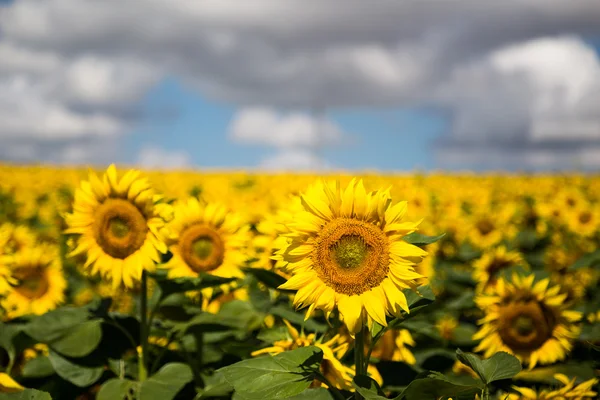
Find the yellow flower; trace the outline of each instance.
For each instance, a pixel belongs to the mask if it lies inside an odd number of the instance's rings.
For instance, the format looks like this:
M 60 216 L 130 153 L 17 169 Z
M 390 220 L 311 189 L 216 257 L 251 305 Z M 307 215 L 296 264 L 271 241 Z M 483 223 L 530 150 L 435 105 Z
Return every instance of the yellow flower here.
M 400 361 L 413 366 L 417 361 L 408 346 L 414 347 L 416 344 L 409 331 L 405 329 L 400 330 L 388 330 L 379 340 L 373 349 L 371 356 L 379 360 L 392 361 Z
M 318 346 L 323 352 L 323 360 L 320 368 L 321 372 L 330 383 L 338 389 L 353 391 L 352 381 L 355 374 L 354 368 L 343 365 L 340 360 L 348 350 L 349 344 L 348 337 L 339 334 L 335 336 L 328 341 L 323 343 L 316 339 L 316 334 L 300 334 L 288 321 L 284 320 L 288 330 L 288 338 L 277 341 L 272 346 L 253 352 L 252 356 L 257 356 L 265 354 L 275 355 L 302 347 L 311 346 Z M 380 375 L 374 368 L 369 368 L 368 373 L 377 381 L 381 384 L 382 382 Z M 316 380 L 312 386 L 319 386 L 328 387 L 324 384 Z
M 600 215 L 593 205 L 589 204 L 584 204 L 579 207 L 569 211 L 566 214 L 567 225 L 571 231 L 578 235 L 585 237 L 592 237 L 597 232 L 600 225 Z
M 564 359 L 571 349 L 573 340 L 579 335 L 580 329 L 575 323 L 581 319 L 581 312 L 569 310 L 565 304 L 566 294 L 560 294 L 560 286 L 549 287 L 549 279 L 544 279 L 534 284 L 534 275 L 524 277 L 514 274 L 510 282 L 500 278 L 495 287 L 495 293 L 481 294 L 475 298 L 475 302 L 485 313 L 485 317 L 478 322 L 482 325 L 478 332 L 474 335 L 474 339 L 482 341 L 474 351 L 483 351 L 486 358 L 499 351 L 505 351 L 513 354 L 531 369 L 538 364 L 549 364 Z
M 0 226 L 0 255 L 12 254 L 20 251 L 26 248 L 30 248 L 34 246 L 36 242 L 35 234 L 28 228 L 24 226 L 15 225 L 8 223 L 6 223 Z
M 298 290 L 293 300 L 296 307 L 309 307 L 306 316 L 310 316 L 315 308 L 324 310 L 328 316 L 337 307 L 351 333 L 357 333 L 366 322 L 370 327 L 374 321 L 386 327 L 386 315 L 397 315 L 403 310 L 408 312 L 408 304 L 402 289 L 416 287 L 415 280 L 423 277 L 414 271 L 414 267 L 427 253 L 421 249 L 402 240 L 405 235 L 416 230 L 419 223 L 401 222 L 407 210 L 407 202 L 401 202 L 392 206 L 388 189 L 367 193 L 362 181 L 352 180 L 344 191 L 336 184 L 318 182 L 300 197 L 304 210 L 296 214 L 288 223 L 290 243 L 278 252 L 278 256 L 288 263 L 286 268 L 293 276 L 280 288 Z
M 14 393 L 19 392 L 24 390 L 25 388 L 11 378 L 8 374 L 4 373 L 0 373 L 0 393 Z
M 64 277 L 57 248 L 47 245 L 41 245 L 36 247 L 22 251 L 13 255 L 0 257 L 0 265 L 6 265 L 11 271 L 11 275 L 16 281 L 12 289 L 1 303 L 9 319 L 28 314 L 40 315 L 55 308 L 65 300 L 64 291 L 68 285 Z
M 240 268 L 244 265 L 248 258 L 245 250 L 249 240 L 249 230 L 247 225 L 240 215 L 230 211 L 224 205 L 216 203 L 202 204 L 195 198 L 191 198 L 174 206 L 174 218 L 168 226 L 172 236 L 169 248 L 173 256 L 164 267 L 169 269 L 168 274 L 169 278 L 186 277 L 196 277 L 201 273 L 208 273 L 213 275 L 228 278 L 245 276 Z M 212 296 L 212 289 L 205 289 L 203 293 L 207 300 Z M 225 285 L 222 290 L 228 290 Z
M 453 339 L 455 330 L 458 326 L 458 321 L 454 317 L 450 316 L 445 316 L 439 319 L 438 319 L 435 325 L 436 328 L 443 339 L 449 341 Z
M 161 202 L 161 197 L 156 195 L 146 178 L 140 178 L 140 171 L 130 170 L 118 181 L 116 167 L 111 164 L 102 180 L 91 172 L 88 181 L 83 181 L 74 196 L 73 213 L 65 215 L 65 220 L 69 227 L 65 232 L 78 235 L 77 246 L 69 255 L 74 256 L 86 253 L 87 259 L 83 268 L 91 275 L 99 275 L 108 280 L 112 280 L 113 291 L 122 284 L 131 289 L 141 278 L 143 270 L 154 271 L 156 263 L 160 262 L 161 258 L 160 254 L 168 252 L 164 241 L 166 233 L 164 229 L 165 222 L 170 216 L 170 206 Z
M 499 247 L 488 250 L 476 261 L 473 264 L 473 277 L 477 283 L 477 287 L 479 291 L 488 289 L 492 289 L 496 281 L 498 273 L 504 269 L 514 266 L 525 266 L 528 270 L 528 266 L 521 255 L 518 251 L 510 251 L 504 246 L 499 246 Z
M 575 386 L 576 378 L 569 379 L 568 377 L 562 374 L 555 374 L 554 378 L 562 383 L 563 387 L 553 390 L 543 390 L 539 392 L 529 388 L 515 386 L 512 388 L 520 394 L 510 394 L 505 398 L 508 400 L 592 400 L 597 397 L 597 393 L 591 389 L 598 383 L 598 379 L 593 379 L 583 382 Z

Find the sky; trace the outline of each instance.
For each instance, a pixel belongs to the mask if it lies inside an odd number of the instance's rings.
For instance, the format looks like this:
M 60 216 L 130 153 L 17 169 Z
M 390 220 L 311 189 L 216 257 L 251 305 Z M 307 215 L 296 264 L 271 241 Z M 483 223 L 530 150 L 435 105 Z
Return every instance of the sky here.
M 343 0 L 102 0 L 0 0 L 0 162 L 105 165 L 113 162 L 150 168 L 255 168 L 263 170 L 378 170 L 382 171 L 449 170 L 600 170 L 600 23 L 600 2 L 593 0 L 511 0 L 491 3 L 478 0 Z

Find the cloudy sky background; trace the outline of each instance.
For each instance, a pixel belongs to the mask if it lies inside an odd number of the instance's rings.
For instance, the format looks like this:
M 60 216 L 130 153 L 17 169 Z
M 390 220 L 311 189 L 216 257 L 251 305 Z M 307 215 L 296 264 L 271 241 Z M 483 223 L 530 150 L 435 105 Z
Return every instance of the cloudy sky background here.
M 600 169 L 600 2 L 596 0 L 508 0 L 497 2 L 474 0 L 342 0 L 0 0 L 0 160 L 16 162 L 45 162 L 75 164 L 103 164 L 114 162 L 161 168 L 197 167 L 319 169 L 330 168 L 396 170 L 433 169 L 507 169 L 511 170 Z

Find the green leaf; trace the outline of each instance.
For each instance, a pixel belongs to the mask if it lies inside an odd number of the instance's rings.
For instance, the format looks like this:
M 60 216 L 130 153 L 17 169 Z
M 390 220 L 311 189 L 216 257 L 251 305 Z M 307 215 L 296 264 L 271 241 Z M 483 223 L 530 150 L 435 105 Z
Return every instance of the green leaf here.
M 424 305 L 428 305 L 435 301 L 436 297 L 429 285 L 418 286 L 417 292 L 407 289 L 402 292 L 405 294 L 409 308 L 409 310 Z
M 36 317 L 31 320 L 31 322 L 24 327 L 24 332 L 38 342 L 43 343 L 49 343 L 60 339 L 71 329 L 75 326 L 86 322 L 90 316 L 90 312 L 85 308 L 78 308 L 65 306 Z
M 246 273 L 252 275 L 259 281 L 265 285 L 270 288 L 276 289 L 287 281 L 285 278 L 272 271 L 264 269 L 258 268 L 241 268 Z
M 589 267 L 592 268 L 600 266 L 600 249 L 588 254 L 587 254 L 580 258 L 567 269 L 577 269 Z
M 281 353 L 275 356 L 266 356 L 245 360 L 218 370 L 234 388 L 235 392 L 240 394 L 241 398 L 250 400 L 283 399 L 300 394 L 312 383 L 323 359 L 323 353 L 318 347 L 311 346 Z
M 378 323 L 374 321 L 371 328 L 371 336 L 374 337 L 381 332 L 384 328 L 383 326 Z
M 18 339 L 25 339 L 27 342 L 28 337 L 22 333 L 25 326 L 25 324 L 19 324 L 5 323 L 0 321 L 0 348 L 5 349 L 8 354 L 10 361 L 13 362 L 20 351 L 23 350 L 24 346 L 23 340 Z
M 429 236 L 425 235 L 415 232 L 413 232 L 403 237 L 404 241 L 414 245 L 421 246 L 431 244 L 436 242 L 443 238 L 447 234 L 443 233 L 437 236 Z
M 183 323 L 177 323 L 173 325 L 172 331 L 176 333 L 179 338 L 191 331 L 198 332 L 217 332 L 230 330 L 238 328 L 239 322 L 230 318 L 224 318 L 214 314 L 206 313 L 201 313 L 192 318 L 188 321 Z
M 279 305 L 274 307 L 270 311 L 271 314 L 282 318 L 287 320 L 293 324 L 303 326 L 306 331 L 321 333 L 327 331 L 329 325 L 318 323 L 314 319 L 304 320 L 304 314 L 296 312 L 289 308 Z
M 43 356 L 39 356 L 29 360 L 24 364 L 22 372 L 22 376 L 25 378 L 42 378 L 47 377 L 53 375 L 55 371 L 48 357 Z
M 228 397 L 234 389 L 232 385 L 227 382 L 222 374 L 216 374 L 212 376 L 203 377 L 207 385 L 204 389 L 198 390 L 198 394 L 194 400 L 199 400 L 211 398 L 216 397 Z
M 264 342 L 272 344 L 276 341 L 283 340 L 288 338 L 289 334 L 287 327 L 279 325 L 274 327 L 261 330 L 257 335 L 257 339 L 258 339 Z
M 551 385 L 555 385 L 557 381 L 553 378 L 555 374 L 563 374 L 572 377 L 578 377 L 578 380 L 588 380 L 595 377 L 594 371 L 594 367 L 592 363 L 578 362 L 570 362 L 572 363 L 561 364 L 545 367 L 537 367 L 532 370 L 524 370 L 518 373 L 515 377 L 515 379 L 529 382 L 544 383 Z
M 437 372 L 430 371 L 418 376 L 403 390 L 401 394 L 396 397 L 395 400 L 412 400 L 435 399 L 441 396 L 447 396 L 456 399 L 462 399 L 464 398 L 473 399 L 476 394 L 481 392 L 481 386 L 475 382 L 470 385 L 457 382 Z
M 456 352 L 458 360 L 462 363 L 472 368 L 478 375 L 485 384 L 489 384 L 495 381 L 512 378 L 522 370 L 520 361 L 515 357 L 505 352 L 498 352 L 488 359 L 483 360 L 476 355 L 471 353 L 464 353 L 459 348 Z
M 48 343 L 51 348 L 64 355 L 70 357 L 83 357 L 89 354 L 97 348 L 102 339 L 102 320 L 98 319 L 90 320 L 75 326 L 71 329 L 63 336 Z
M 193 379 L 192 369 L 187 364 L 179 363 L 170 363 L 164 365 L 158 372 L 145 381 L 140 384 L 139 400 L 170 400 L 174 399 L 178 392 L 189 382 Z
M 215 287 L 235 281 L 237 278 L 224 278 L 204 273 L 202 273 L 196 278 L 179 278 L 169 279 L 167 276 L 167 270 L 159 269 L 154 273 L 148 274 L 157 282 L 159 292 L 156 293 L 153 300 L 153 304 L 159 302 L 163 299 L 175 293 L 182 293 L 190 291 L 198 291 L 206 288 Z
M 354 377 L 352 384 L 355 389 L 359 393 L 367 400 L 382 400 L 387 399 L 381 389 L 378 383 L 371 378 L 367 376 L 363 375 L 358 375 Z
M 62 378 L 70 382 L 79 387 L 87 387 L 93 385 L 101 376 L 104 370 L 103 366 L 90 367 L 77 364 L 63 357 L 59 354 L 51 350 L 49 351 L 49 360 L 57 374 Z
M 52 400 L 51 395 L 45 392 L 33 389 L 26 389 L 20 392 L 12 393 L 0 393 L 0 400 Z
M 324 388 L 317 388 L 315 389 L 308 389 L 304 391 L 297 395 L 291 397 L 287 397 L 286 400 L 334 400 L 334 398 L 328 390 Z
M 133 381 L 115 378 L 107 381 L 103 384 L 96 396 L 96 400 L 134 400 L 136 399 L 138 384 Z

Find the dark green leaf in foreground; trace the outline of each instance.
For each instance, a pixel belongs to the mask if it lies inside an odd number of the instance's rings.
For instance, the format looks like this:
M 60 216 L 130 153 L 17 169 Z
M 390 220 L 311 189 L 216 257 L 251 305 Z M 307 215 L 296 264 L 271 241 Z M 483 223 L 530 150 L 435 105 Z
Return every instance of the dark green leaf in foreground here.
M 40 343 L 49 343 L 58 340 L 64 336 L 75 326 L 86 322 L 90 316 L 89 309 L 66 306 L 46 313 L 36 317 L 28 324 L 24 328 L 25 333 Z
M 55 373 L 54 369 L 48 357 L 43 356 L 39 356 L 34 358 L 27 361 L 23 367 L 22 373 L 23 377 L 28 378 L 42 378 L 50 376 Z
M 415 232 L 407 235 L 403 237 L 403 241 L 419 246 L 426 245 L 434 243 L 438 241 L 444 237 L 446 233 L 443 233 L 437 236 L 429 236 L 425 235 Z
M 147 380 L 141 383 L 128 380 L 116 379 L 112 379 L 104 383 L 97 395 L 97 400 L 128 400 L 132 399 L 141 400 L 172 400 L 185 385 L 193 379 L 192 371 L 188 365 L 180 363 L 170 363 L 165 365 L 154 375 Z
M 369 377 L 364 375 L 358 375 L 354 377 L 354 378 L 352 383 L 357 392 L 361 394 L 366 400 L 383 400 L 387 399 L 376 381 Z
M 288 398 L 285 400 L 332 400 L 334 399 L 327 389 L 321 388 L 315 389 L 308 389 L 297 395 Z
M 459 361 L 464 364 L 472 368 L 478 375 L 485 384 L 489 384 L 495 381 L 512 378 L 522 370 L 520 361 L 515 357 L 505 352 L 498 352 L 488 359 L 483 360 L 476 355 L 471 353 L 466 353 L 458 349 L 456 353 Z
M 310 346 L 286 352 L 273 356 L 266 356 L 245 360 L 219 370 L 224 376 L 226 381 L 232 385 L 236 393 L 240 393 L 238 398 L 253 400 L 284 399 L 298 395 L 308 388 L 320 366 L 323 356 L 322 352 L 318 347 Z
M 165 365 L 155 374 L 145 381 L 140 384 L 140 400 L 172 400 L 184 386 L 193 379 L 191 368 L 187 364 L 179 363 L 170 363 Z
M 274 272 L 265 269 L 257 268 L 241 268 L 245 273 L 253 275 L 256 279 L 265 285 L 270 288 L 277 289 L 280 285 L 284 284 L 287 280 L 283 277 Z
M 95 350 L 102 340 L 102 320 L 98 319 L 95 319 L 76 325 L 63 336 L 56 340 L 49 342 L 49 346 L 53 349 L 62 354 L 69 357 L 83 357 Z
M 456 399 L 462 399 L 464 398 L 473 399 L 476 393 L 480 393 L 482 388 L 474 382 L 472 385 L 468 385 L 454 381 L 447 377 L 437 372 L 430 371 L 420 375 L 408 385 L 400 395 L 395 398 L 395 400 L 414 400 L 435 399 L 441 396 L 447 396 Z
M 99 380 L 104 370 L 103 366 L 95 366 L 95 367 L 79 365 L 70 360 L 63 357 L 59 354 L 51 350 L 48 358 L 54 369 L 59 376 L 79 387 L 87 387 L 92 385 Z
M 322 324 L 318 322 L 311 318 L 305 321 L 303 313 L 296 312 L 289 308 L 281 305 L 273 307 L 270 311 L 272 315 L 280 317 L 287 320 L 293 324 L 298 325 L 304 327 L 305 331 L 316 332 L 320 333 L 325 332 L 328 328 L 328 324 Z
M 0 393 L 0 400 L 52 400 L 51 396 L 47 393 L 33 389 L 24 389 L 26 390 L 15 393 Z

